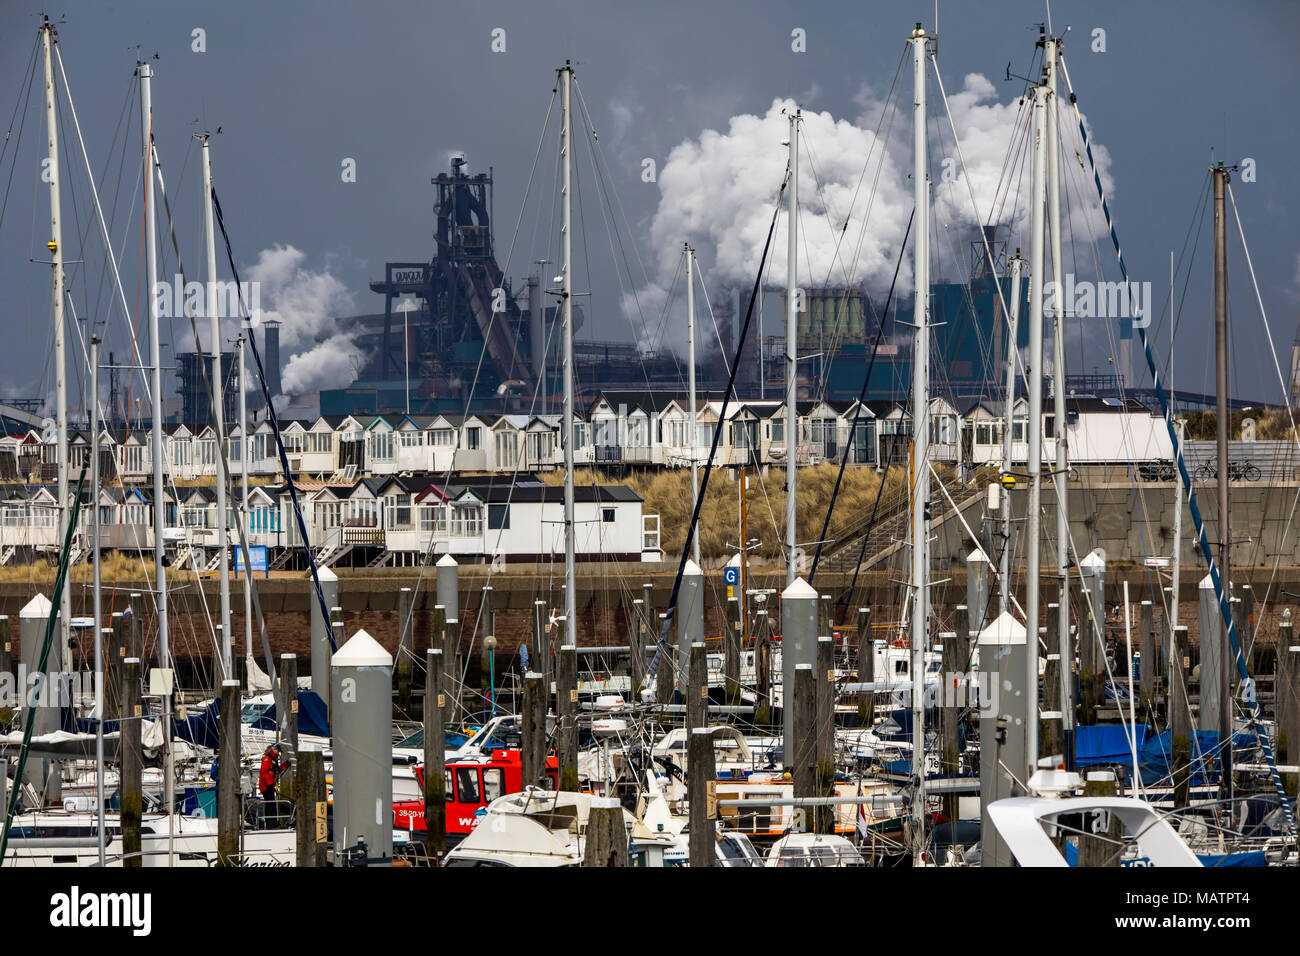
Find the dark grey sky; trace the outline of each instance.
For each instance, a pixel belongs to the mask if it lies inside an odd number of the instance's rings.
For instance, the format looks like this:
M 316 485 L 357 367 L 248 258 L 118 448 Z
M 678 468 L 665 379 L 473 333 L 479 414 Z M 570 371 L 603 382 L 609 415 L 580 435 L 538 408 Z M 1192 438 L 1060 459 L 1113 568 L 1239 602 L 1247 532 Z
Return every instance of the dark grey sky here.
M 880 95 L 887 88 L 914 20 L 933 28 L 933 3 L 616 3 L 232 2 L 218 4 L 173 2 L 64 3 L 61 46 L 93 165 L 121 162 L 110 146 L 129 89 L 137 50 L 158 54 L 154 91 L 156 135 L 175 199 L 183 257 L 192 273 L 201 255 L 194 128 L 223 126 L 213 151 L 218 184 L 242 266 L 278 242 L 302 249 L 308 268 L 331 271 L 347 288 L 358 311 L 378 311 L 383 302 L 365 289 L 387 259 L 425 259 L 431 250 L 430 175 L 442 170 L 451 150 L 464 150 L 474 170 L 495 166 L 499 250 L 516 218 L 557 64 L 571 57 L 642 255 L 660 191 L 640 178 L 642 156 L 663 161 L 674 146 L 741 113 L 763 114 L 782 95 L 852 121 L 862 110 L 854 98 L 865 85 Z M 1300 5 L 1290 3 L 1130 2 L 1053 3 L 1057 33 L 1067 24 L 1071 75 L 1096 137 L 1111 152 L 1117 222 L 1134 277 L 1150 279 L 1163 304 L 1169 250 L 1181 248 L 1213 148 L 1230 161 L 1254 158 L 1258 182 L 1234 184 L 1285 373 L 1300 300 L 1300 194 L 1295 185 L 1300 132 L 1295 121 Z M 48 269 L 26 261 L 45 252 L 47 200 L 39 179 L 41 112 L 39 94 L 32 99 L 0 237 L 0 273 L 7 347 L 0 351 L 0 391 L 25 396 L 50 390 Z M 1018 88 L 1001 80 L 1009 60 L 1023 73 L 1044 11 L 1041 0 L 941 4 L 939 60 L 950 94 L 970 71 L 985 74 L 1005 102 Z M 1281 396 L 1239 250 L 1232 237 L 1235 393 L 1275 401 Z M 1211 374 L 1207 225 L 1179 334 L 1178 377 L 1188 387 L 1207 384 Z M 40 3 L 8 0 L 0 33 L 0 97 L 7 124 L 39 25 Z M 618 286 L 607 277 L 594 279 L 597 332 L 628 339 L 627 322 L 616 314 Z M 80 310 L 107 309 L 98 281 L 99 244 L 90 247 L 89 284 L 73 286 Z M 139 230 L 128 240 L 123 273 L 134 295 Z M 593 250 L 608 243 L 596 228 L 594 195 L 587 212 Z M 340 182 L 342 158 L 357 160 L 357 183 Z M 1105 28 L 1107 52 L 1089 53 L 1091 30 Z M 89 212 L 83 175 L 74 184 L 83 225 Z M 806 29 L 808 53 L 791 53 L 790 32 Z M 524 249 L 509 272 L 519 278 L 538 250 Z M 65 249 L 71 248 L 74 213 L 65 193 Z M 191 30 L 205 29 L 207 52 L 191 52 Z M 491 31 L 506 30 L 506 53 L 491 53 Z M 550 202 L 549 174 L 539 173 L 541 197 Z M 1091 356 L 1076 361 L 1070 371 L 1090 371 Z M 609 260 L 592 256 L 595 273 Z

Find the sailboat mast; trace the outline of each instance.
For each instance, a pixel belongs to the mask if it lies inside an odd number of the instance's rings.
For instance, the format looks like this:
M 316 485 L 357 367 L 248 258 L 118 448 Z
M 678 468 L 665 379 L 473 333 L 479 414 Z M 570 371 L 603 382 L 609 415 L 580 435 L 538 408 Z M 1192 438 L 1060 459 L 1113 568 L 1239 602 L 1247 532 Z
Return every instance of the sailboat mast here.
M 797 108 L 789 117 L 789 152 L 790 174 L 788 205 L 788 226 L 785 363 L 786 367 L 786 422 L 785 426 L 786 466 L 785 538 L 787 563 L 786 586 L 793 584 L 797 573 L 796 478 L 796 454 L 798 434 L 797 399 L 797 268 L 799 128 L 800 112 Z
M 1053 376 L 1055 459 L 1053 482 L 1056 501 L 1056 559 L 1059 611 L 1057 618 L 1056 644 L 1060 655 L 1058 673 L 1060 692 L 1063 738 L 1069 754 L 1073 731 L 1072 681 L 1069 606 L 1068 546 L 1069 542 L 1068 457 L 1068 437 L 1065 384 L 1064 313 L 1060 208 L 1058 62 L 1060 38 L 1048 38 L 1045 42 L 1045 61 L 1050 98 L 1047 113 L 1047 157 L 1048 161 L 1047 212 L 1053 280 L 1057 293 L 1053 298 Z M 1053 635 L 1048 634 L 1047 641 L 1050 647 Z
M 929 577 L 928 529 L 929 507 L 929 322 L 929 192 L 926 129 L 926 53 L 928 38 L 919 22 L 912 34 L 914 93 L 914 167 L 915 213 L 918 226 L 914 242 L 914 318 L 912 410 L 913 444 L 911 479 L 911 582 L 912 604 L 911 631 L 912 721 L 912 774 L 915 782 L 911 809 L 912 837 L 915 861 L 920 862 L 924 844 L 925 805 L 924 698 L 925 650 L 928 643 Z
M 561 154 L 563 169 L 562 202 L 562 253 L 561 292 L 563 308 L 563 426 L 565 471 L 564 503 L 566 645 L 577 647 L 577 611 L 575 561 L 574 472 L 574 396 L 572 289 L 572 251 L 571 208 L 572 190 L 571 91 L 572 69 L 567 59 L 560 73 L 562 115 L 561 134 Z
M 690 461 L 692 496 L 692 510 L 699 498 L 698 468 L 696 450 L 697 440 L 697 417 L 695 342 L 695 309 L 693 285 L 694 267 L 694 250 L 689 244 L 685 246 L 686 266 L 686 290 L 688 333 L 689 422 L 690 436 Z M 701 563 L 700 536 L 698 532 L 692 536 L 693 558 L 697 565 Z M 722 428 L 722 423 L 718 422 L 716 427 Z
M 1228 170 L 1220 161 L 1213 168 L 1214 252 L 1213 275 L 1214 288 L 1216 367 L 1217 490 L 1219 523 L 1218 571 L 1225 595 L 1231 596 L 1230 552 L 1231 548 L 1228 447 L 1230 407 L 1228 393 L 1228 359 L 1225 195 Z M 1225 627 L 1221 637 L 1220 688 L 1202 688 L 1203 697 L 1217 692 L 1220 703 L 1218 731 L 1223 753 L 1222 796 L 1230 799 L 1232 792 L 1231 762 L 1232 754 L 1230 739 L 1232 724 L 1231 679 L 1229 665 L 1232 655 Z
M 1018 250 L 1010 262 L 1011 272 L 1007 354 L 1006 358 L 1004 415 L 1002 444 L 1003 472 L 1008 473 L 1012 467 L 1015 394 L 1015 372 L 1018 349 L 1018 331 L 1021 297 L 1020 293 L 1024 261 Z M 1006 613 L 1010 607 L 1012 539 L 1012 504 L 1009 489 L 1003 494 L 1001 512 L 1002 545 L 999 563 L 999 616 Z M 977 619 L 983 621 L 983 610 L 972 608 L 971 612 L 978 615 Z
M 47 176 L 49 185 L 50 207 L 50 237 L 47 246 L 51 254 L 54 339 L 54 365 L 56 400 L 56 436 L 58 511 L 58 541 L 65 540 L 69 518 L 68 435 L 64 304 L 65 296 L 65 280 L 61 222 L 61 198 L 58 129 L 53 63 L 54 26 L 46 19 L 40 28 L 43 48 L 48 160 Z M 65 588 L 60 598 L 59 625 L 61 659 L 63 666 L 69 665 L 71 610 L 70 588 Z
M 1031 772 L 1037 767 L 1038 749 L 1037 702 L 1039 643 L 1038 636 L 1042 480 L 1042 388 L 1045 234 L 1044 212 L 1046 201 L 1047 138 L 1046 133 L 1049 89 L 1045 83 L 1033 87 L 1034 144 L 1030 228 L 1030 277 L 1028 353 L 1025 364 L 1028 383 L 1028 464 L 1029 487 L 1026 536 L 1025 625 L 1027 634 L 1024 688 L 1030 708 L 1025 731 L 1027 762 Z
M 157 256 L 155 226 L 155 192 L 153 184 L 153 152 L 151 87 L 152 69 L 150 64 L 141 61 L 138 65 L 144 161 L 145 236 L 150 348 L 151 428 L 153 441 L 152 472 L 155 577 L 159 668 L 169 668 L 168 626 L 167 611 L 168 599 L 164 553 L 165 505 L 163 475 L 164 446 L 159 321 L 155 290 L 157 286 Z M 165 805 L 171 821 L 173 802 L 173 783 L 171 769 L 171 701 L 169 695 L 162 695 L 162 712 L 167 768 L 164 774 Z
M 246 369 L 245 362 L 245 340 L 242 334 L 237 338 L 236 347 L 238 370 L 240 451 L 241 505 L 240 522 L 244 527 L 248 527 L 249 490 L 248 479 L 248 458 L 249 444 L 247 438 L 248 424 L 245 382 Z M 243 585 L 245 636 L 245 660 L 251 660 L 253 656 L 251 574 L 251 567 L 246 567 Z
M 1182 474 L 1175 464 L 1174 471 L 1175 489 L 1173 543 L 1173 551 L 1171 564 L 1172 588 L 1168 612 L 1170 643 L 1165 646 L 1172 647 L 1173 630 L 1178 626 L 1181 559 L 1183 496 Z M 1176 390 L 1174 376 L 1174 329 L 1175 325 L 1173 308 L 1175 279 L 1174 252 L 1170 251 L 1170 345 L 1168 382 L 1171 404 L 1176 411 Z M 1182 447 L 1182 420 L 1177 420 L 1178 436 L 1178 447 Z
M 213 188 L 210 157 L 210 133 L 201 135 L 207 275 L 206 304 L 211 332 L 213 425 L 218 449 L 224 449 L 224 379 L 222 367 L 221 337 L 218 307 L 216 256 L 212 200 Z M 219 649 L 222 669 L 222 680 L 232 679 L 230 584 L 229 579 L 229 550 L 227 546 L 228 515 L 226 466 L 224 454 L 216 454 L 217 529 L 220 564 L 220 605 L 222 645 Z
M 104 866 L 106 849 L 106 834 L 104 818 L 104 665 L 102 621 L 101 554 L 99 491 L 100 485 L 98 383 L 100 337 L 92 332 L 90 351 L 90 422 L 91 487 L 90 502 L 91 512 L 93 577 L 92 596 L 92 626 L 94 638 L 94 692 L 96 723 L 96 816 L 99 865 Z

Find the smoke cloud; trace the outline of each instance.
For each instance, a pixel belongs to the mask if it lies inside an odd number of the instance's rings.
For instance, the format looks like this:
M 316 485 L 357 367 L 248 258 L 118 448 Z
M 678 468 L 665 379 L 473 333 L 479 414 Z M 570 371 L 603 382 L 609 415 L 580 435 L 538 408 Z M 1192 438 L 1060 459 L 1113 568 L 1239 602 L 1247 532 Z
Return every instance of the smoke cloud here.
M 800 146 L 799 230 L 797 259 L 799 287 L 865 287 L 876 301 L 884 301 L 913 204 L 910 97 L 906 93 L 885 112 L 883 99 L 866 87 L 855 97 L 862 113 L 851 121 L 823 111 L 804 111 Z M 794 100 L 775 99 L 763 115 L 744 114 L 733 117 L 724 131 L 710 130 L 673 148 L 658 175 L 661 198 L 650 224 L 652 283 L 637 293 L 643 315 L 661 313 L 679 263 L 683 241 L 694 245 L 706 283 L 713 289 L 750 289 L 788 160 L 789 113 L 795 108 Z M 969 240 L 982 222 L 994 221 L 1012 248 L 1027 227 L 1030 153 L 1025 131 L 1032 105 L 1016 97 L 1002 103 L 988 78 L 972 72 L 948 98 L 960 142 L 960 159 L 937 90 L 932 97 L 929 128 L 930 170 L 933 187 L 932 275 L 961 278 L 969 268 Z M 769 254 L 768 286 L 783 289 L 787 265 L 787 217 L 782 212 Z M 1062 176 L 1080 176 L 1073 154 L 1077 139 L 1072 111 L 1061 112 Z M 1065 225 L 1085 240 L 1102 235 L 1100 215 L 1076 213 Z M 1107 190 L 1112 191 L 1109 152 L 1094 143 L 1093 150 Z M 684 323 L 668 317 L 669 336 L 674 342 L 684 338 Z M 900 289 L 911 284 L 910 254 L 899 272 Z M 1090 173 L 1085 192 L 1076 184 L 1061 193 L 1091 199 Z M 624 309 L 632 315 L 636 305 L 628 298 Z M 972 209 L 971 190 L 980 213 Z
M 354 303 L 344 284 L 327 269 L 317 271 L 307 267 L 305 253 L 293 246 L 277 244 L 274 248 L 262 250 L 255 264 L 247 270 L 248 279 L 260 283 L 263 307 L 254 317 L 255 322 L 280 321 L 281 349 L 289 355 L 282 374 L 283 389 L 287 395 L 300 396 L 325 388 L 347 386 L 366 356 L 352 334 L 339 329 L 335 316 L 353 314 Z

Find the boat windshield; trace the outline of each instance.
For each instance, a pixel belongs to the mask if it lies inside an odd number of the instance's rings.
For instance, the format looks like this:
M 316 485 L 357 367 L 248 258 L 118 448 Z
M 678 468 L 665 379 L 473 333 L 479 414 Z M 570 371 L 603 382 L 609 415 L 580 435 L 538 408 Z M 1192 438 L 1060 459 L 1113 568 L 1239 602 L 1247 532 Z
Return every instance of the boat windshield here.
M 244 723 L 252 723 L 257 721 L 274 706 L 270 703 L 250 702 L 243 705 L 241 712 L 241 721 Z

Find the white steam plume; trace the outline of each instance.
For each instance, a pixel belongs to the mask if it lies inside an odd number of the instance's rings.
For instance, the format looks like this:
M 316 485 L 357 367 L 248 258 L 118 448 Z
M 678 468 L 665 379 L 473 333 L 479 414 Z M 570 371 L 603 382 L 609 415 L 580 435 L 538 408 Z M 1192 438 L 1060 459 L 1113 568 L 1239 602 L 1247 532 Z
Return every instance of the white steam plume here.
M 887 291 L 912 206 L 910 97 L 903 93 L 884 152 L 876 134 L 884 102 L 867 88 L 856 97 L 864 112 L 855 120 L 837 119 L 827 112 L 804 111 L 801 142 L 798 265 L 800 287 L 864 286 L 879 303 Z M 658 176 L 661 199 L 650 226 L 651 286 L 638 290 L 642 315 L 661 313 L 685 241 L 695 246 L 709 288 L 750 290 L 760 258 L 774 203 L 787 162 L 788 114 L 796 104 L 777 98 L 763 115 L 743 114 L 731 118 L 725 131 L 708 130 L 672 149 Z M 979 212 L 976 217 L 948 121 L 936 94 L 929 124 L 934 221 L 952 227 L 953 241 L 937 235 L 932 241 L 937 275 L 959 278 L 970 265 L 966 241 L 975 226 L 991 218 L 1010 245 L 1020 244 L 1011 234 L 1027 226 L 1028 154 L 1018 146 L 1029 108 L 1016 98 L 1000 103 L 990 80 L 973 72 L 948 99 Z M 773 239 L 768 266 L 771 285 L 783 287 L 786 270 L 786 218 L 783 212 Z M 1077 237 L 1086 240 L 1102 234 L 1100 216 L 1076 213 L 1072 219 Z M 1061 116 L 1062 154 L 1071 158 L 1076 137 L 1071 115 Z M 1110 155 L 1095 143 L 1092 149 L 1108 193 L 1114 189 L 1109 176 Z M 910 255 L 899 272 L 899 289 L 907 290 L 911 281 Z M 684 323 L 669 315 L 670 339 L 684 339 Z M 884 141 L 890 118 L 886 114 L 879 139 Z M 1018 140 L 1009 162 L 1007 153 L 1013 136 Z M 623 304 L 630 315 L 635 307 L 629 297 Z M 1062 160 L 1062 175 L 1070 176 L 1069 164 Z M 1080 193 L 1063 187 L 1062 198 Z M 875 199 L 870 195 L 879 168 Z

